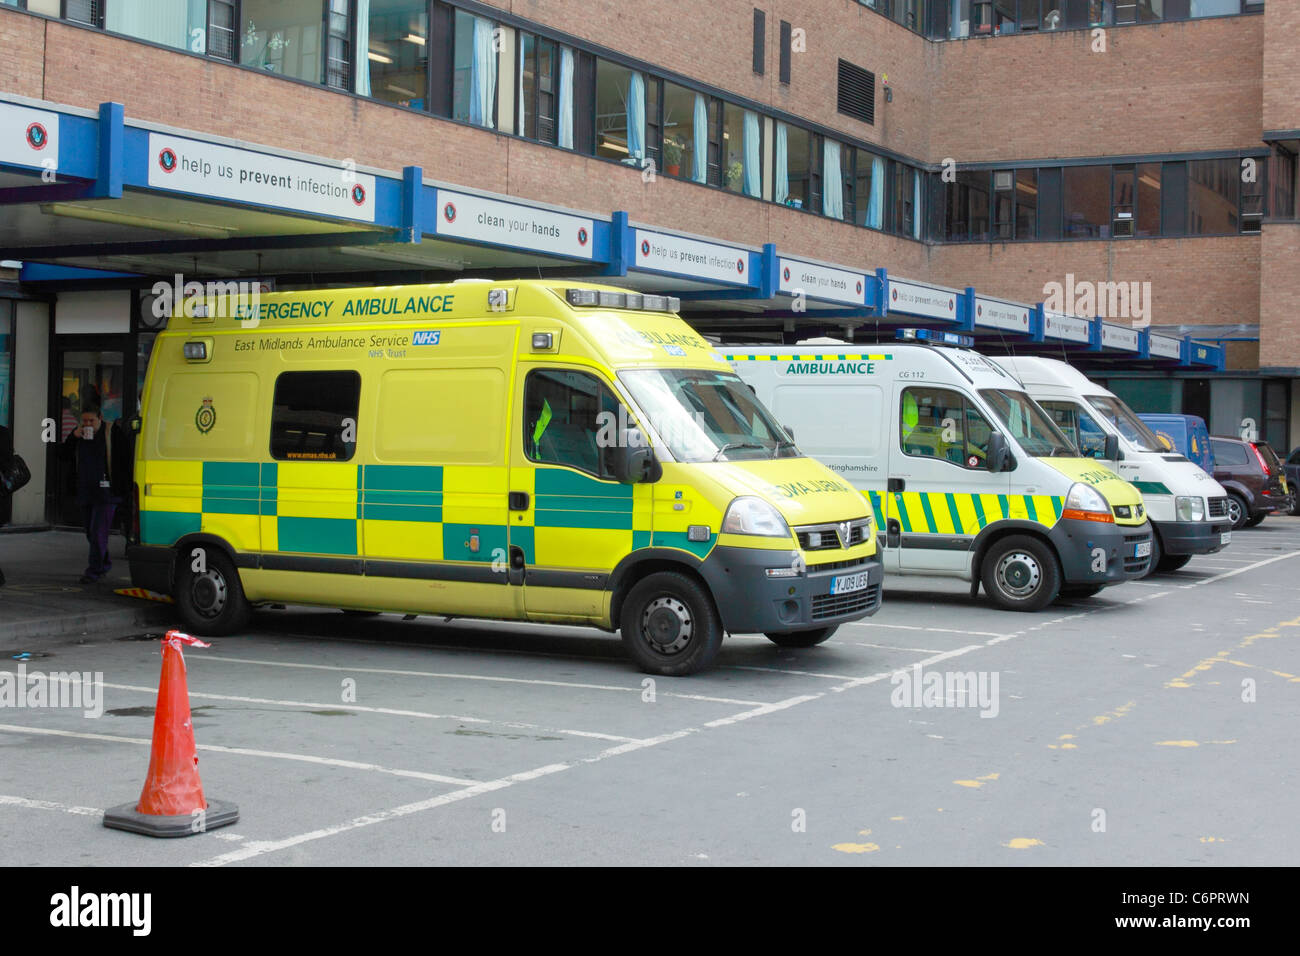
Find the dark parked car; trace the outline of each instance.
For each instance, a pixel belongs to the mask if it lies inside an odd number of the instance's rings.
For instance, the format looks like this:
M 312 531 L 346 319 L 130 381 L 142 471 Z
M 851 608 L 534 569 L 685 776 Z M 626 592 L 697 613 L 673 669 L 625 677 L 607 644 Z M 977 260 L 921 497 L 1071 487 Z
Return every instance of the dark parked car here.
M 1291 514 L 1295 515 L 1300 514 L 1300 491 L 1296 490 L 1300 487 L 1300 447 L 1296 447 L 1289 455 L 1284 466 L 1288 489 L 1292 493 L 1294 501 Z
M 1228 512 L 1235 529 L 1258 525 L 1270 513 L 1289 514 L 1294 503 L 1284 472 L 1284 466 L 1267 443 L 1246 441 L 1228 437 L 1211 436 L 1211 444 L 1215 461 L 1214 478 L 1228 491 Z

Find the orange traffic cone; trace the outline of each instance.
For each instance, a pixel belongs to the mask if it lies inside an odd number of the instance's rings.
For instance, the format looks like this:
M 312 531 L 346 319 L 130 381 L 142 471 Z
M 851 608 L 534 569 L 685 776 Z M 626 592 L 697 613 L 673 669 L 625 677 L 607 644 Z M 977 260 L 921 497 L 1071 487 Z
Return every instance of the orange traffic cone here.
M 177 630 L 169 630 L 163 640 L 163 658 L 150 762 L 139 804 L 125 804 L 105 811 L 103 826 L 160 837 L 186 836 L 237 822 L 239 809 L 234 804 L 205 800 L 198 770 L 198 762 L 191 718 L 182 643 L 204 648 L 212 646 Z

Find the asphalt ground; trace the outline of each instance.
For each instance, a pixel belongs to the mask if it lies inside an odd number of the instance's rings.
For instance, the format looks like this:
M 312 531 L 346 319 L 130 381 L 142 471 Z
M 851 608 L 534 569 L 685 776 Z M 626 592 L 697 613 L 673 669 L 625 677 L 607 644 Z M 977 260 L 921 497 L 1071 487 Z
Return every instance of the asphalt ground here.
M 1032 615 L 997 611 L 956 580 L 888 577 L 883 610 L 812 650 L 782 650 L 760 636 L 728 637 L 713 667 L 689 678 L 648 678 L 629 664 L 616 637 L 581 628 L 417 618 L 356 618 L 331 610 L 292 608 L 258 613 L 249 631 L 185 653 L 204 792 L 241 808 L 238 824 L 177 840 L 157 840 L 101 827 L 102 810 L 138 798 L 149 757 L 163 627 L 113 620 L 100 632 L 27 639 L 0 649 L 0 671 L 102 675 L 102 716 L 74 708 L 0 707 L 0 864 L 17 865 L 826 865 L 1293 865 L 1300 847 L 1300 792 L 1294 736 L 1300 717 L 1300 519 L 1274 518 L 1235 535 L 1229 548 L 1172 574 L 1130 583 Z

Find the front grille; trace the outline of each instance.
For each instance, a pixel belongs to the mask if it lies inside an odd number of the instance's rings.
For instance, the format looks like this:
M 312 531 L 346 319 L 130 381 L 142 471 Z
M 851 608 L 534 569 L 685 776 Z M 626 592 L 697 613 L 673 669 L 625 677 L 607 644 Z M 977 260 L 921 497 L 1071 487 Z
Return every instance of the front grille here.
M 823 620 L 866 610 L 871 608 L 879 601 L 880 585 L 876 583 L 863 590 L 841 595 L 813 595 L 811 617 L 812 621 Z
M 1208 517 L 1213 518 L 1220 518 L 1228 516 L 1228 499 L 1225 497 L 1208 498 Z
M 807 551 L 831 550 L 851 547 L 862 543 L 865 534 L 870 524 L 869 519 L 862 518 L 849 522 L 849 540 L 842 543 L 840 538 L 841 530 L 840 524 L 834 523 L 815 525 L 799 526 L 794 529 L 801 549 Z
M 807 565 L 807 572 L 812 573 L 844 569 L 849 568 L 865 568 L 869 559 L 859 558 Z
M 1138 543 L 1151 540 L 1150 533 L 1126 534 L 1123 539 L 1124 543 L 1124 551 L 1123 566 L 1125 571 L 1131 573 L 1139 573 L 1147 569 L 1150 563 L 1150 556 L 1138 558 L 1133 556 L 1133 550 Z

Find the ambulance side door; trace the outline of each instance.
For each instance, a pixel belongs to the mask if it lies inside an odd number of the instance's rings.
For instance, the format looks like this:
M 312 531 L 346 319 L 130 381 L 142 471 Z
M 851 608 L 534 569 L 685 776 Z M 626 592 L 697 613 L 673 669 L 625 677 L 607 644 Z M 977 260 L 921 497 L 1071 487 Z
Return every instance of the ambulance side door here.
M 1007 475 L 988 472 L 987 447 L 992 427 L 969 396 L 959 388 L 943 383 L 902 379 L 895 382 L 895 400 L 887 491 L 888 504 L 887 539 L 897 544 L 899 570 L 965 574 L 970 568 L 970 551 L 975 538 L 984 526 L 1007 513 Z
M 611 461 L 617 445 L 620 423 L 628 423 L 628 415 L 607 379 L 592 368 L 521 365 L 517 376 L 510 474 L 510 548 L 512 576 L 524 585 L 524 605 L 529 616 L 599 616 L 610 572 L 634 549 L 634 528 L 649 538 L 651 514 L 651 486 L 619 483 L 613 476 Z

